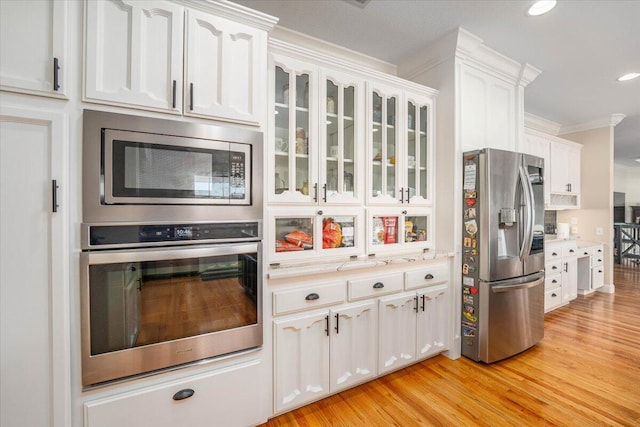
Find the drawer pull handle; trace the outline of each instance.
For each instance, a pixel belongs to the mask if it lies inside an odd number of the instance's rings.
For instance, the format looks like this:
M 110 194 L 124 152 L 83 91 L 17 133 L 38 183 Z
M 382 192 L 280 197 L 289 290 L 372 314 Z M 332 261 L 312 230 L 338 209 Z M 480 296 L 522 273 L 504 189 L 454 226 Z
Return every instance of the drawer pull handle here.
M 552 252 L 552 256 L 557 256 L 558 254 L 556 252 Z
M 312 294 L 308 294 L 305 298 L 305 300 L 310 301 L 311 301 L 319 299 L 319 295 L 316 293 L 310 293 Z
M 557 266 L 553 265 L 555 266 L 552 266 L 552 269 L 555 270 L 557 269 Z
M 426 280 L 429 280 L 434 279 L 434 276 L 430 273 L 428 273 L 425 277 Z
M 552 293 L 551 296 L 553 297 L 557 297 L 557 294 L 556 293 Z
M 602 270 L 598 270 L 599 274 L 600 273 L 604 272 Z
M 378 282 L 373 285 L 374 290 L 375 289 L 380 289 L 384 288 L 384 284 L 382 282 Z
M 601 262 L 602 262 L 602 259 L 599 259 L 596 261 Z
M 570 253 L 574 253 L 574 250 L 572 249 L 569 250 Z
M 597 252 L 600 253 L 603 251 L 600 249 L 598 249 Z
M 192 389 L 184 389 L 179 391 L 173 395 L 173 400 L 177 401 L 186 399 L 194 395 L 195 391 Z
M 588 252 L 584 252 L 584 255 L 588 255 Z
M 557 280 L 553 279 L 555 280 L 552 280 L 552 283 L 555 283 L 553 284 L 557 283 Z

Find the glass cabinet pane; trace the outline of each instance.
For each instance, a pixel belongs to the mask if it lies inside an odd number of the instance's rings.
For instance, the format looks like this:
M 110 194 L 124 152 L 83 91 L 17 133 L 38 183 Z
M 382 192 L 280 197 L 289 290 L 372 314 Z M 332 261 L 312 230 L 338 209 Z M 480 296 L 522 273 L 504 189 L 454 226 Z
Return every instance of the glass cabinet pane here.
M 405 243 L 416 242 L 423 242 L 427 240 L 428 224 L 428 215 L 406 215 L 404 221 L 404 233 L 405 231 L 404 241 Z
M 344 87 L 343 98 L 343 116 L 342 120 L 343 132 L 343 162 L 344 167 L 343 176 L 343 191 L 345 194 L 354 195 L 354 180 L 356 179 L 355 170 L 355 125 L 355 86 Z
M 428 107 L 423 105 L 420 109 L 419 120 L 419 162 L 418 166 L 419 170 L 419 186 L 421 195 L 425 198 L 430 198 L 431 194 L 427 194 L 428 184 L 428 148 L 427 129 L 428 123 Z
M 417 137 L 416 126 L 417 126 L 416 119 L 416 106 L 410 100 L 407 105 L 407 150 L 406 157 L 407 179 L 407 185 L 409 193 L 409 198 L 415 196 L 416 192 L 417 179 L 416 168 L 416 152 L 417 146 L 416 141 Z
M 289 147 L 290 135 L 289 130 L 290 126 L 289 119 L 289 103 L 290 99 L 289 80 L 289 73 L 285 72 L 281 67 L 276 67 L 275 78 L 275 141 L 274 139 L 275 166 L 274 170 L 275 176 L 275 193 L 279 194 L 289 188 Z
M 326 96 L 326 116 L 325 120 L 326 132 L 326 151 L 325 155 L 326 163 L 326 186 L 325 190 L 327 196 L 338 192 L 339 163 L 342 156 L 340 151 L 339 116 L 336 102 L 339 100 L 339 87 L 330 80 L 326 80 L 327 91 Z
M 313 250 L 314 246 L 313 237 L 314 217 L 295 217 L 293 218 L 275 218 L 275 252 L 289 252 L 296 251 Z
M 383 160 L 383 143 L 382 120 L 382 97 L 374 92 L 372 96 L 372 149 L 372 153 L 373 157 L 372 162 L 372 177 L 371 175 L 372 195 L 376 197 L 383 195 L 383 180 L 382 167 L 384 163 Z
M 374 216 L 372 219 L 372 232 L 371 241 L 374 246 L 399 243 L 398 236 L 398 226 L 399 216 Z
M 355 246 L 355 230 L 357 226 L 356 217 L 348 215 L 344 216 L 329 216 L 325 215 L 322 219 L 322 227 L 323 249 L 350 248 Z
M 390 96 L 387 100 L 386 117 L 387 117 L 386 130 L 386 155 L 383 160 L 386 162 L 386 178 L 387 176 L 386 188 L 387 196 L 396 197 L 396 169 L 395 165 L 397 152 L 396 151 L 396 131 L 395 127 L 397 119 L 396 104 L 396 99 Z
M 295 163 L 294 167 L 295 175 L 295 190 L 299 191 L 303 194 L 308 195 L 309 191 L 310 167 L 309 162 L 309 134 L 310 126 L 309 91 L 309 74 L 296 75 L 296 113 L 295 144 L 296 149 L 295 154 Z

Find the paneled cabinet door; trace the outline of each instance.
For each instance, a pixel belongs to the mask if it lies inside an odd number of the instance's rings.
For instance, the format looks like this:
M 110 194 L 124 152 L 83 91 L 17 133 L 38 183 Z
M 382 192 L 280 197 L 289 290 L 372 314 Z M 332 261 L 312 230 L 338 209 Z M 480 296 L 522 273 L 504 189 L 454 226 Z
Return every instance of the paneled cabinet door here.
M 263 74 L 266 68 L 266 32 L 245 25 L 195 10 L 187 10 L 186 67 L 184 111 L 187 115 L 204 116 L 251 123 L 261 123 L 264 83 Z
M 399 204 L 401 200 L 400 187 L 399 181 L 402 177 L 395 162 L 400 158 L 401 145 L 399 120 L 405 116 L 400 114 L 401 104 L 401 90 L 395 87 L 374 83 L 368 83 L 367 96 L 367 111 L 366 128 L 368 133 L 367 162 L 368 181 L 367 200 L 369 204 Z
M 305 62 L 275 54 L 271 56 L 270 77 L 274 108 L 272 116 L 273 123 L 267 149 L 271 178 L 268 184 L 269 198 L 271 202 L 294 204 L 318 204 L 318 125 L 317 78 L 318 70 L 316 66 Z
M 43 94 L 64 94 L 66 90 L 66 53 L 65 38 L 67 1 L 40 0 L 31 2 L 11 1 L 0 1 L 0 86 L 5 90 L 31 92 Z
M 60 427 L 71 425 L 69 311 L 69 281 L 65 265 L 69 265 L 66 222 L 67 199 L 64 195 L 68 188 L 63 179 L 66 161 L 63 155 L 65 142 L 64 125 L 66 118 L 63 114 L 9 108 L 2 104 L 0 111 L 0 221 L 1 247 L 0 270 L 2 274 L 0 285 L 0 351 L 1 369 L 0 394 L 2 398 L 0 414 L 0 426 L 37 426 Z M 57 179 L 59 212 L 53 213 L 52 179 Z M 17 159 L 28 159 L 28 167 Z
M 332 320 L 331 343 L 331 392 L 336 391 L 364 381 L 374 377 L 377 371 L 377 306 L 375 300 L 365 303 L 336 310 L 331 310 L 330 315 Z
M 551 142 L 550 152 L 551 156 L 551 182 L 550 191 L 553 193 L 563 193 L 580 194 L 580 148 L 571 144 L 566 144 L 555 140 Z
M 403 135 L 404 149 L 395 164 L 402 168 L 401 174 L 402 178 L 400 192 L 400 200 L 402 204 L 421 205 L 428 205 L 432 203 L 433 197 L 433 171 L 431 167 L 434 163 L 433 158 L 432 126 L 433 122 L 433 101 L 429 98 L 412 94 L 406 94 L 406 135 Z
M 418 358 L 424 358 L 438 353 L 443 351 L 447 348 L 447 344 L 448 310 L 448 285 L 442 285 L 433 288 L 429 288 L 423 291 L 418 293 L 418 301 L 419 305 L 417 321 L 417 350 Z
M 365 175 L 363 160 L 364 144 L 363 145 L 364 132 L 363 122 L 364 116 L 364 83 L 362 79 L 345 74 L 327 70 L 322 70 L 320 78 L 320 122 L 319 177 L 320 191 L 319 200 L 320 204 L 357 203 L 361 194 L 361 184 Z
M 564 258 L 562 265 L 562 302 L 567 303 L 577 298 L 577 292 L 578 288 L 577 283 L 577 258 Z
M 298 316 L 274 321 L 275 349 L 275 412 L 281 412 L 327 395 L 329 391 L 329 316 L 327 311 L 320 313 Z
M 129 0 L 86 1 L 86 19 L 85 100 L 117 104 L 124 104 L 136 108 L 154 109 L 179 113 L 182 109 L 180 105 L 182 82 L 183 46 L 183 7 L 171 2 L 150 0 L 142 2 Z
M 414 293 L 395 296 L 380 298 L 379 303 L 379 360 L 378 373 L 382 374 L 400 368 L 416 361 L 416 314 L 418 307 L 418 296 Z

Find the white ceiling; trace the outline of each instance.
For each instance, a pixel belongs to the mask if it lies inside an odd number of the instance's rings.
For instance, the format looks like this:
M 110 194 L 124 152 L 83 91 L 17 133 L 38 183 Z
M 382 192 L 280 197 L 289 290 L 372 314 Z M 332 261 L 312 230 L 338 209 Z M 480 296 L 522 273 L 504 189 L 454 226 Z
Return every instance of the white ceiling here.
M 279 25 L 365 54 L 398 65 L 456 27 L 462 27 L 484 40 L 486 45 L 519 62 L 528 62 L 543 72 L 525 90 L 525 111 L 566 126 L 582 125 L 611 119 L 612 114 L 622 113 L 627 116 L 615 129 L 615 162 L 640 168 L 640 163 L 631 160 L 640 157 L 640 79 L 617 83 L 616 78 L 630 71 L 640 72 L 640 0 L 612 0 L 598 1 L 559 0 L 556 8 L 546 15 L 534 18 L 524 15 L 532 1 L 482 0 L 373 0 L 361 8 L 342 0 L 233 0 L 238 3 L 280 18 Z

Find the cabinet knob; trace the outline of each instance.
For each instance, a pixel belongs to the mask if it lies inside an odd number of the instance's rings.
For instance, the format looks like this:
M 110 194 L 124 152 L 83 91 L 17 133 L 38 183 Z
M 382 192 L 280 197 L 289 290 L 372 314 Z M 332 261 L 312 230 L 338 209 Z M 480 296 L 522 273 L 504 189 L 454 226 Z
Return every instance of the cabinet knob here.
M 318 210 L 317 213 L 319 215 L 323 215 L 323 211 L 322 210 Z
M 316 300 L 319 299 L 319 295 L 316 293 L 309 293 L 305 298 L 305 300 L 310 301 Z
M 194 393 L 195 393 L 193 389 L 184 389 L 177 392 L 173 395 L 173 400 L 177 401 L 186 399 L 194 395 Z
M 384 284 L 381 282 L 376 282 L 373 286 L 374 289 L 380 289 L 384 288 Z
M 405 211 L 404 209 L 401 213 L 404 215 L 408 214 L 407 213 L 406 209 Z
M 434 276 L 430 273 L 429 273 L 425 276 L 425 280 L 430 280 L 434 278 Z

